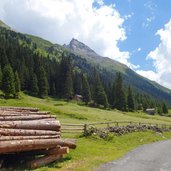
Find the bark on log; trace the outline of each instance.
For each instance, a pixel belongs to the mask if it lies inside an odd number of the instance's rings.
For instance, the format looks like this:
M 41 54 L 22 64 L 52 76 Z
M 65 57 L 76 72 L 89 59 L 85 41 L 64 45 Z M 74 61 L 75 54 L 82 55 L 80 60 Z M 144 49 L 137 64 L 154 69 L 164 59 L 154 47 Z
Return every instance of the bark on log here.
M 63 147 L 68 147 L 72 149 L 75 149 L 76 147 L 76 140 L 74 139 L 58 139 L 57 142 L 58 140 L 58 145 L 62 146 Z
M 33 169 L 36 169 L 37 168 L 53 162 L 58 160 L 63 156 L 59 155 L 49 155 L 42 157 L 43 158 L 36 159 L 27 163 L 27 166 Z
M 35 130 L 19 129 L 6 129 L 0 128 L 0 136 L 33 136 L 48 135 L 60 135 L 60 131 L 43 130 Z
M 18 152 L 26 151 L 37 150 L 49 148 L 53 148 L 57 146 L 58 144 L 58 139 L 45 139 L 41 140 L 37 139 L 33 139 L 31 140 L 14 140 L 10 141 L 0 142 L 0 154 L 2 154 Z
M 24 112 L 22 110 L 22 112 L 8 111 L 0 111 L 0 116 L 4 116 L 11 115 L 9 116 L 13 115 L 11 116 L 15 115 L 13 116 L 18 115 L 18 116 L 23 115 L 30 115 L 28 116 L 33 115 L 48 115 L 51 113 L 47 112 L 26 112 L 28 111 Z
M 0 121 L 11 121 L 26 120 L 32 120 L 45 119 L 54 118 L 55 120 L 55 116 L 45 115 L 29 115 L 15 116 L 5 116 L 7 115 L 4 116 L 0 115 Z
M 22 154 L 24 155 L 22 156 L 29 156 L 32 155 L 30 156 L 39 155 L 50 155 L 57 154 L 55 155 L 60 154 L 58 155 L 68 154 L 69 152 L 69 148 L 67 147 L 56 146 L 58 147 L 47 149 L 41 150 L 37 150 L 25 152 L 19 153 Z
M 0 128 L 9 128 L 24 129 L 28 129 L 43 130 L 56 130 L 56 131 L 60 129 L 60 125 L 59 121 L 55 120 L 51 119 L 53 120 L 41 120 L 25 121 L 1 121 L 0 126 Z
M 20 107 L 6 106 L 2 106 L 1 105 L 0 110 L 8 110 L 17 111 L 18 110 L 19 111 L 23 110 L 26 111 L 24 110 L 36 112 L 40 110 L 38 108 L 24 107 Z
M 49 149 L 44 152 L 44 154 L 52 155 L 54 154 L 58 155 L 56 154 L 60 155 L 67 154 L 69 153 L 69 148 L 67 147 L 57 147 L 55 148 Z
M 40 150 L 40 149 L 53 148 L 60 145 L 61 146 L 67 146 L 67 147 L 75 149 L 76 148 L 76 144 L 74 144 L 71 142 L 60 139 L 42 139 L 44 140 L 37 139 L 33 139 L 31 140 L 14 140 L 10 141 L 0 142 L 0 154 L 10 153 L 23 151 Z
M 55 139 L 60 138 L 60 135 L 41 135 L 43 136 L 39 135 L 41 136 L 0 136 L 0 143 L 3 141 L 18 140 L 24 140 L 39 139 Z

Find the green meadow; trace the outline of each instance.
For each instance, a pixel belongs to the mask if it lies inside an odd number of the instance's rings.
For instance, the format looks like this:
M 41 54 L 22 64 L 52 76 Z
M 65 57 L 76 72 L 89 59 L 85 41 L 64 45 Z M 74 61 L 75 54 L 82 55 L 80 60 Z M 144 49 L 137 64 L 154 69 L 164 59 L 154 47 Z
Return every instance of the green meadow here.
M 171 138 L 171 133 L 166 133 L 160 134 L 150 131 L 145 132 L 136 132 L 120 136 L 116 136 L 112 134 L 108 136 L 108 138 L 104 140 L 95 135 L 88 137 L 84 137 L 80 134 L 62 134 L 63 137 L 69 137 L 77 139 L 77 148 L 74 150 L 70 150 L 69 154 L 64 156 L 64 158 L 58 162 L 53 163 L 47 166 L 36 169 L 39 171 L 44 171 L 46 170 L 51 171 L 62 170 L 85 171 L 94 170 L 98 167 L 103 163 L 111 161 L 117 159 L 122 156 L 127 152 L 136 147 L 140 145 L 157 141 L 161 140 L 165 140 Z M 62 124 L 78 124 L 91 123 L 102 122 L 119 121 L 146 122 L 150 123 L 171 124 L 171 118 L 157 115 L 153 116 L 145 114 L 142 112 L 136 112 L 132 113 L 122 112 L 115 110 L 107 110 L 87 107 L 80 103 L 74 102 L 68 102 L 60 100 L 54 98 L 50 98 L 42 99 L 26 95 L 22 93 L 20 99 L 0 99 L 0 106 L 21 106 L 34 107 L 38 108 L 43 111 L 50 111 Z

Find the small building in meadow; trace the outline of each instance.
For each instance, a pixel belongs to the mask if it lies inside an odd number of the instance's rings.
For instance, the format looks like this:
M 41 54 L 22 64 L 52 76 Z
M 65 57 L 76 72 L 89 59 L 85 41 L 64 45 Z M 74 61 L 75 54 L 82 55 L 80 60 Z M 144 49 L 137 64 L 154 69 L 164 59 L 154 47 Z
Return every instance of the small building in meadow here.
M 75 94 L 73 98 L 73 100 L 80 101 L 82 101 L 83 97 L 82 95 L 76 94 Z
M 146 113 L 150 115 L 154 115 L 156 112 L 155 108 L 147 108 L 146 111 Z

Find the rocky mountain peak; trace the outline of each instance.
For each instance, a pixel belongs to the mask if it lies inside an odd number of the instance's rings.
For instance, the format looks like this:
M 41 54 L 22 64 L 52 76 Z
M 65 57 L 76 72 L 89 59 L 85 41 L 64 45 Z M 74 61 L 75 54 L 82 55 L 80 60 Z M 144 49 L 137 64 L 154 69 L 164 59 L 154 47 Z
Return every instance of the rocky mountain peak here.
M 79 41 L 78 40 L 73 38 L 70 42 L 68 46 L 67 44 L 67 48 L 68 48 L 73 51 L 76 52 L 82 53 L 82 54 L 90 56 L 90 55 L 93 56 L 97 56 L 97 55 L 93 50 L 83 43 Z

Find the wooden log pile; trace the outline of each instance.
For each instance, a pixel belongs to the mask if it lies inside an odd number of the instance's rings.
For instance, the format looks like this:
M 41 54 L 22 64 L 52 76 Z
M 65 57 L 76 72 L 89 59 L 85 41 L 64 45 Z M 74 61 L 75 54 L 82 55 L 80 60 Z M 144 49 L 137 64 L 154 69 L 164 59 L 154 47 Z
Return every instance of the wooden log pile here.
M 17 159 L 21 158 L 23 163 L 24 158 L 25 159 L 24 163 L 29 167 L 34 169 L 41 166 L 45 165 L 60 159 L 63 155 L 69 153 L 69 148 L 74 149 L 76 148 L 76 144 L 75 140 L 71 139 L 62 139 L 61 136 L 61 130 L 60 132 L 61 127 L 60 122 L 53 116 L 48 112 L 40 112 L 37 108 L 15 107 L 0 107 L 0 167 L 3 167 L 3 163 L 4 163 L 8 160 L 13 158 Z

